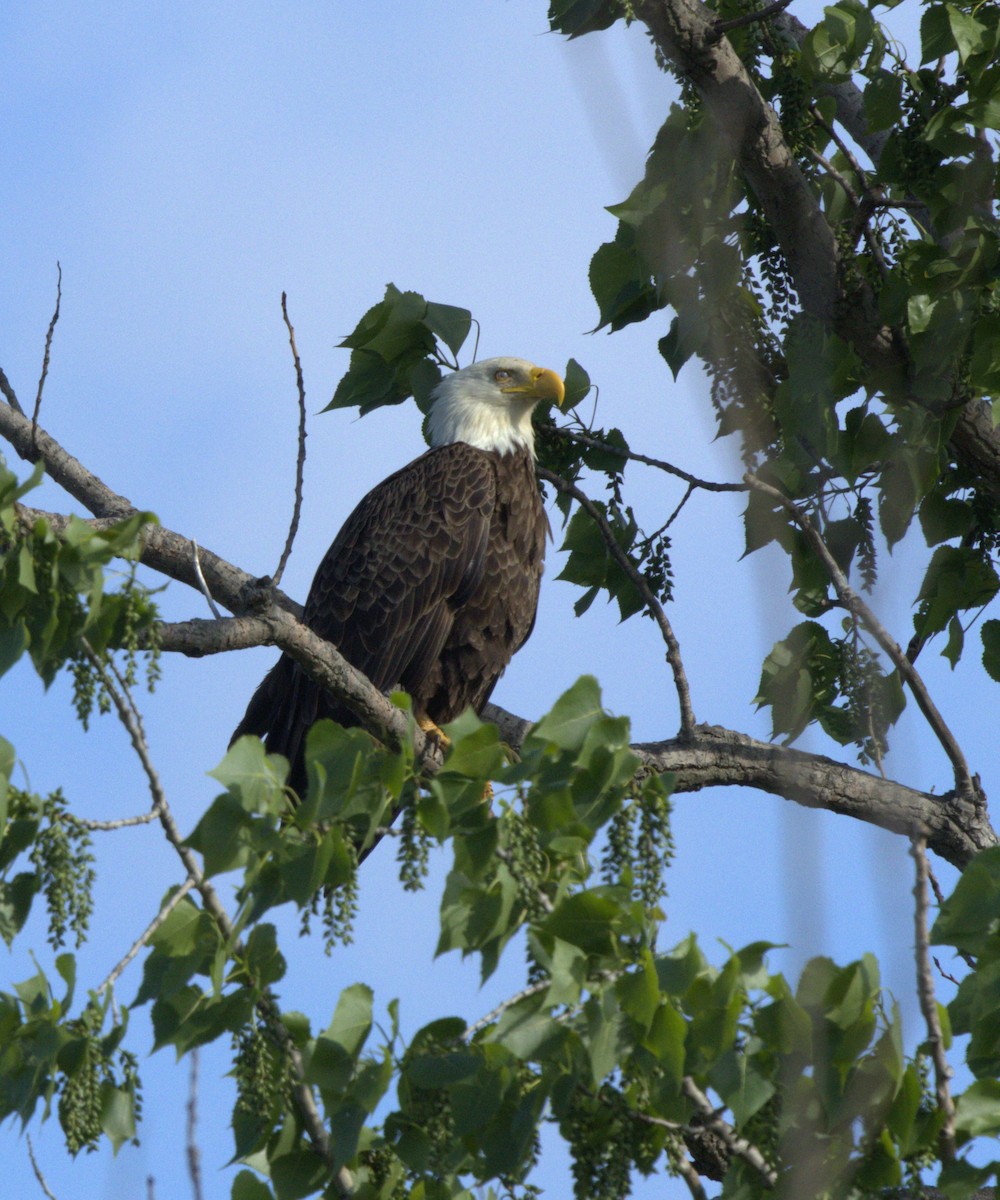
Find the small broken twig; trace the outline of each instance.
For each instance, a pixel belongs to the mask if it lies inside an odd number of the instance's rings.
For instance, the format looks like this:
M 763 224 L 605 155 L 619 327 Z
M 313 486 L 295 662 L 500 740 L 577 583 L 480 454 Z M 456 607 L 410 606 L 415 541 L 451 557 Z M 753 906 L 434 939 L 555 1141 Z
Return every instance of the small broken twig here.
M 214 616 L 218 620 L 223 619 L 223 615 L 213 599 L 210 592 L 201 567 L 198 544 L 192 537 L 191 541 L 194 572 L 200 588 Z

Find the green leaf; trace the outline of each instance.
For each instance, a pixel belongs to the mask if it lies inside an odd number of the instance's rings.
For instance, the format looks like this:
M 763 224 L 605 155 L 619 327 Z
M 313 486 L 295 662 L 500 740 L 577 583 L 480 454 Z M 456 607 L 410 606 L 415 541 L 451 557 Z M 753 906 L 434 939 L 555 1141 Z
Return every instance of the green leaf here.
M 288 763 L 280 755 L 267 755 L 259 738 L 244 735 L 232 745 L 219 765 L 207 774 L 224 786 L 242 805 L 247 811 L 264 813 L 277 811 L 282 799 L 282 789 L 288 770 Z
M 770 1100 L 777 1090 L 771 1079 L 761 1073 L 755 1061 L 744 1052 L 733 1049 L 728 1052 L 713 1066 L 709 1077 L 714 1088 L 732 1111 L 738 1130 Z
M 590 392 L 592 386 L 590 378 L 586 370 L 573 358 L 569 358 L 564 375 L 565 397 L 563 407 L 568 411 L 582 402 Z
M 963 1093 L 957 1097 L 955 1126 L 957 1131 L 963 1132 L 973 1137 L 1000 1133 L 1000 1080 L 992 1079 L 977 1080 Z
M 869 129 L 873 131 L 892 129 L 901 117 L 902 80 L 889 71 L 879 69 L 864 87 L 864 107 Z
M 937 1186 L 948 1200 L 970 1200 L 996 1173 L 998 1164 L 994 1162 L 984 1167 L 977 1167 L 963 1159 L 957 1159 L 944 1165 L 938 1179 Z
M 471 327 L 471 312 L 463 308 L 427 301 L 424 323 L 438 338 L 446 344 L 453 354 L 457 355 L 467 337 Z
M 590 285 L 600 311 L 599 329 L 609 325 L 614 332 L 630 323 L 641 321 L 664 305 L 651 281 L 651 273 L 638 248 L 635 230 L 621 222 L 614 242 L 604 244 L 595 253 L 591 261 L 589 273 Z
M 407 1067 L 407 1078 L 418 1087 L 429 1089 L 441 1088 L 469 1078 L 477 1073 L 482 1061 L 480 1055 L 469 1051 L 454 1051 L 441 1054 L 432 1054 L 420 1055 L 411 1060 Z
M 992 618 L 984 622 L 981 632 L 983 647 L 983 665 L 990 677 L 1000 683 L 1000 620 Z
M 570 39 L 592 32 L 608 28 L 624 15 L 624 10 L 616 0 L 551 0 L 548 12 L 549 23 L 552 30 L 567 35 Z
M 211 876 L 244 866 L 249 858 L 254 842 L 254 827 L 253 820 L 236 797 L 228 792 L 218 796 L 204 814 L 187 840 L 189 846 L 203 855 L 205 874 Z
M 359 1054 L 371 1028 L 372 1022 L 372 1006 L 373 996 L 372 989 L 366 984 L 357 983 L 346 988 L 342 991 L 331 1023 L 323 1036 L 343 1047 L 345 1051 L 354 1058 Z
M 585 674 L 560 697 L 550 711 L 530 730 L 526 742 L 543 746 L 549 743 L 563 750 L 576 750 L 581 747 L 590 728 L 603 714 L 599 684 L 594 677 Z
M 1000 946 L 997 930 L 1000 925 L 1000 847 L 990 847 L 978 853 L 964 870 L 954 890 L 941 907 L 931 931 L 931 943 L 949 945 L 974 956 L 990 952 L 995 954 Z
M 632 1044 L 632 1038 L 628 1030 L 624 1015 L 620 1009 L 613 989 L 606 989 L 598 995 L 592 995 L 585 1004 L 586 1036 L 585 1043 L 589 1056 L 592 1082 L 595 1088 L 599 1088 L 603 1082 L 627 1056 Z
M 592 955 L 613 954 L 615 949 L 614 924 L 621 913 L 621 907 L 615 900 L 594 890 L 576 892 L 564 900 L 541 922 L 540 929 L 573 945 Z
M 115 1154 L 124 1143 L 133 1140 L 136 1134 L 134 1095 L 124 1089 L 116 1088 L 106 1082 L 101 1085 L 101 1128 L 111 1143 Z
M 270 1164 L 271 1174 L 276 1200 L 300 1200 L 320 1190 L 326 1182 L 329 1174 L 328 1169 L 322 1158 L 313 1149 L 302 1149 L 292 1150 L 272 1159 Z
M 949 3 L 946 7 L 948 21 L 961 64 L 965 66 L 967 61 L 971 56 L 981 53 L 988 48 L 988 28 L 974 16 Z
M 231 1200 L 274 1200 L 273 1194 L 265 1182 L 250 1171 L 244 1170 L 239 1172 L 233 1181 L 231 1192 Z
M 952 618 L 960 611 L 983 606 L 1000 590 L 1000 581 L 988 555 L 969 547 L 958 547 L 943 545 L 934 551 L 918 595 L 920 606 L 914 623 L 917 633 L 925 637 L 944 629 Z
M 920 23 L 921 51 L 920 66 L 938 60 L 956 49 L 956 45 L 948 12 L 948 6 L 944 4 L 932 4 L 925 9 Z

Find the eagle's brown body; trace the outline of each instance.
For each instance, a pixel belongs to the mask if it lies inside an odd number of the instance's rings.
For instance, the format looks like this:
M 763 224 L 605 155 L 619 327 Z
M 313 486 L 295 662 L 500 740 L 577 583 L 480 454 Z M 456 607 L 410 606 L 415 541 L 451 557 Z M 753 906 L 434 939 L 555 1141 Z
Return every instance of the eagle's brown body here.
M 315 576 L 304 611 L 304 621 L 383 691 L 399 686 L 412 695 L 417 713 L 441 725 L 468 708 L 480 710 L 513 655 L 531 633 L 535 618 L 548 524 L 536 481 L 531 451 L 526 447 L 503 453 L 456 442 L 434 448 L 379 484 L 357 506 L 328 551 Z M 290 784 L 299 791 L 305 784 L 303 753 L 307 731 L 318 718 L 329 717 L 343 724 L 356 723 L 351 713 L 311 680 L 294 660 L 285 655 L 262 681 L 233 737 L 251 733 L 263 737 L 267 750 L 285 755 L 292 765 Z

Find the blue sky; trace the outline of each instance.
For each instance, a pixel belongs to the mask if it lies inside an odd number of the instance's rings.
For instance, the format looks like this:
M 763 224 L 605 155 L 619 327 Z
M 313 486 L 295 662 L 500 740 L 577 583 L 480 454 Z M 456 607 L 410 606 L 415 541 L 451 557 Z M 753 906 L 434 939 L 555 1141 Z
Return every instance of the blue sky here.
M 600 386 L 599 423 L 622 427 L 634 447 L 715 479 L 738 478 L 735 444 L 715 442 L 706 383 L 693 366 L 675 383 L 654 347 L 667 318 L 610 337 L 588 334 L 598 319 L 585 274 L 591 254 L 616 228 L 603 206 L 623 199 L 642 172 L 644 156 L 675 92 L 638 27 L 567 43 L 546 32 L 544 3 L 302 3 L 284 8 L 260 3 L 9 3 L 0 14 L 5 51 L 0 362 L 25 402 L 33 400 L 60 260 L 64 297 L 41 423 L 116 490 L 250 572 L 274 570 L 290 516 L 296 421 L 294 379 L 279 302 L 286 290 L 313 414 L 325 405 L 347 363 L 337 344 L 390 282 L 472 310 L 482 326 L 479 355 L 516 354 L 558 369 L 576 357 Z M 792 973 L 814 952 L 846 960 L 873 949 L 906 1013 L 911 1043 L 920 1035 L 911 983 L 910 864 L 897 838 L 758 795 L 731 791 L 678 798 L 666 940 L 698 930 L 707 948 L 764 938 L 791 944 L 772 961 Z M 743 563 L 739 499 L 696 495 L 675 530 L 676 623 L 700 718 L 767 736 L 750 705 L 766 650 L 794 624 L 784 560 L 761 553 Z M 375 986 L 377 1012 L 399 995 L 406 1029 L 452 1011 L 473 1020 L 520 986 L 518 962 L 480 993 L 475 966 L 432 961 L 437 897 L 401 894 L 388 856 L 365 870 L 357 944 L 326 959 L 315 941 L 294 942 L 283 1001 L 325 1026 L 340 988 L 361 979 Z M 599 676 L 609 708 L 632 716 L 636 739 L 653 740 L 677 730 L 671 681 L 653 623 L 635 619 L 621 627 L 600 603 L 579 621 L 553 552 L 535 634 L 502 680 L 494 699 L 524 716 L 542 711 L 583 672 Z M 143 811 L 148 797 L 121 728 L 104 718 L 86 736 L 74 726 L 62 682 L 45 694 L 26 668 L 0 680 L 0 732 L 14 744 L 37 791 L 63 786 L 78 812 L 105 819 Z M 144 701 L 151 748 L 181 826 L 189 830 L 214 793 L 207 776 L 274 652 L 260 650 L 203 661 L 168 661 L 157 693 Z M 303 598 L 314 568 L 343 519 L 367 488 L 422 450 L 419 415 L 411 404 L 365 418 L 339 412 L 311 418 L 304 521 L 283 586 Z M 153 1175 L 157 1200 L 190 1196 L 182 1153 L 187 1071 L 165 1052 L 142 1061 L 146 1101 L 141 1147 L 67 1160 L 54 1121 L 33 1130 L 36 1154 L 58 1200 L 140 1196 Z M 101 840 L 94 936 L 80 955 L 80 979 L 96 986 L 145 925 L 180 870 L 153 827 Z M 228 1085 L 222 1055 L 202 1055 L 202 1148 L 207 1200 L 229 1195 Z M 947 771 L 912 712 L 896 737 L 896 770 L 914 786 L 947 788 Z M 903 640 L 918 546 L 886 561 L 878 604 Z M 946 716 L 970 727 L 973 767 L 989 768 L 974 660 Z M 642 518 L 655 529 L 683 494 L 668 480 L 629 469 L 629 485 Z M 22 1136 L 8 1125 L 0 1131 L 9 1195 L 39 1196 Z M 33 923 L 0 968 L 5 985 L 33 973 L 28 948 L 50 963 L 42 927 Z M 197 595 L 173 584 L 161 599 L 167 617 L 207 615 Z M 538 1175 L 552 1197 L 569 1194 L 558 1155 Z M 138 1013 L 131 1044 L 145 1056 L 150 1037 Z M 118 988 L 127 1003 L 141 980 L 133 965 Z M 951 688 L 946 668 L 927 655 L 930 679 Z M 65 510 L 68 501 L 48 486 L 37 503 Z

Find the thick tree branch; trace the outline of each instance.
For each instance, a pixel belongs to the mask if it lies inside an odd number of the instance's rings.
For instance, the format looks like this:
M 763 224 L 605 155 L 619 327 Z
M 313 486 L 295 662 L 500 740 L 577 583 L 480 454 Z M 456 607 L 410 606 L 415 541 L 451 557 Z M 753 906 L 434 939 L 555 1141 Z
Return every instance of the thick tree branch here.
M 698 725 L 691 740 L 674 739 L 634 746 L 648 770 L 674 772 L 677 793 L 695 792 L 710 786 L 743 786 L 768 792 L 808 807 L 823 808 L 908 836 L 915 827 L 927 828 L 929 849 L 961 869 L 977 851 L 998 842 L 984 809 L 954 794 L 930 795 L 830 759 L 758 741 L 734 730 Z M 418 755 L 431 770 L 435 752 L 419 730 L 409 731 L 409 720 L 334 650 L 294 618 L 302 608 L 282 593 L 266 591 L 247 573 L 202 548 L 201 561 L 214 595 L 226 606 L 245 615 L 220 621 L 196 620 L 163 626 L 163 647 L 194 656 L 271 643 L 291 652 L 322 684 L 350 704 L 354 695 L 362 721 L 370 713 L 373 731 L 381 730 L 388 741 L 412 735 Z M 84 497 L 90 511 L 105 506 L 118 512 L 102 512 L 93 524 L 108 525 L 135 511 L 39 429 L 38 447 L 55 461 L 71 464 L 62 473 Z M 155 525 L 147 528 L 142 562 L 197 589 L 190 540 Z M 531 722 L 489 703 L 481 715 L 498 724 L 505 741 L 515 749 L 522 744 Z M 10 428 L 19 438 L 30 433 L 30 420 L 0 404 L 0 437 Z M 46 518 L 58 533 L 69 518 L 39 510 L 22 509 L 23 519 Z
M 718 37 L 715 14 L 698 0 L 643 0 L 634 6 L 635 15 L 646 24 L 659 50 L 700 95 L 715 124 L 722 148 L 737 162 L 776 234 L 805 310 L 829 325 L 834 322 L 840 299 L 839 256 L 834 236 L 808 183 L 785 142 L 777 116 L 761 96 L 728 39 Z

